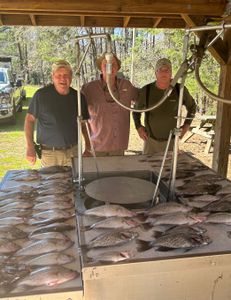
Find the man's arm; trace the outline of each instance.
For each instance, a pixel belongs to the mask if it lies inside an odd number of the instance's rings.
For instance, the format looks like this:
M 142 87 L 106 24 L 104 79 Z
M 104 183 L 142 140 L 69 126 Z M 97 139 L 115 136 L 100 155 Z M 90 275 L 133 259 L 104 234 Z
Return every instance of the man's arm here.
M 132 114 L 136 129 L 141 139 L 145 140 L 143 141 L 147 140 L 148 136 L 145 128 L 141 123 L 141 113 L 137 112 L 133 112 Z
M 187 113 L 186 118 L 184 123 L 181 127 L 181 133 L 180 138 L 182 138 L 189 129 L 194 117 L 195 117 L 196 110 L 197 104 L 196 106 L 196 102 L 190 94 L 186 87 L 184 87 L 184 104 L 187 110 Z
M 27 114 L 25 118 L 24 129 L 26 141 L 26 159 L 33 165 L 35 164 L 36 160 L 36 154 L 34 146 L 34 126 L 36 119 L 32 114 L 28 113 Z
M 84 121 L 82 124 L 82 133 L 84 138 L 85 144 L 85 151 L 83 152 L 83 156 L 92 156 L 91 149 L 90 139 L 88 134 L 87 127 L 85 126 L 89 125 L 86 123 L 89 121 Z M 90 132 L 90 126 L 88 126 L 89 130 Z

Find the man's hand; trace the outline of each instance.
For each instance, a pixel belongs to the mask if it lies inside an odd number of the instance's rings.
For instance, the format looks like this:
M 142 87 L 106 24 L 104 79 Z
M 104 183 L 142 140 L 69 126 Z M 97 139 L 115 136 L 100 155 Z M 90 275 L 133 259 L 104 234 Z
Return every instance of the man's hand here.
M 26 150 L 26 157 L 27 161 L 29 161 L 33 166 L 36 162 L 36 154 L 35 150 L 34 145 L 30 145 L 32 146 L 28 146 Z
M 182 139 L 186 132 L 189 130 L 190 126 L 189 124 L 185 124 L 181 126 L 181 130 L 180 139 Z
M 85 149 L 85 150 L 82 155 L 84 156 L 82 157 L 91 157 L 92 155 L 91 151 L 87 149 Z
M 148 138 L 148 136 L 146 130 L 144 126 L 142 126 L 138 128 L 137 131 L 141 139 L 143 139 L 145 142 Z

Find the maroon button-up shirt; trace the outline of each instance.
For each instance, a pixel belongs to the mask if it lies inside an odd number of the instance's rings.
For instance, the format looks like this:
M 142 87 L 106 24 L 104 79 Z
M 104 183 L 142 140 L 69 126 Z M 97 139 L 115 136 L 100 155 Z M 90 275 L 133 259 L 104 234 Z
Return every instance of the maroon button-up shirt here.
M 128 145 L 130 126 L 130 111 L 125 109 L 120 106 L 111 98 L 105 82 L 101 78 L 100 80 L 96 80 L 83 85 L 82 92 L 85 96 L 88 106 L 90 118 L 89 122 L 91 131 L 91 138 L 95 151 L 106 151 L 127 150 Z M 138 91 L 127 79 L 117 79 L 116 86 L 114 93 L 117 99 L 126 106 L 130 107 L 132 101 L 137 101 Z

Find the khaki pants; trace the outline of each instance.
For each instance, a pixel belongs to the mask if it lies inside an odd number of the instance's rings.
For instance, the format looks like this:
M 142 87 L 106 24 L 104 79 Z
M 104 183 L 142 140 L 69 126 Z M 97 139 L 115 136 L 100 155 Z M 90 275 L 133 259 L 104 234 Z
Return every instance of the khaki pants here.
M 72 157 L 77 156 L 78 154 L 78 148 L 76 144 L 75 146 L 69 149 L 65 150 L 42 150 L 42 154 L 41 163 L 43 167 L 56 166 L 54 165 L 63 166 L 72 166 Z
M 123 156 L 124 154 L 124 150 L 117 150 L 115 151 L 106 151 L 108 152 L 104 151 L 96 151 L 96 155 L 97 157 L 108 156 Z
M 148 138 L 144 143 L 143 155 L 144 154 L 153 155 L 154 153 L 163 152 L 165 151 L 167 145 L 167 141 L 158 141 L 150 137 L 148 137 Z M 168 151 L 172 151 L 173 149 L 174 144 L 174 140 L 171 140 L 170 143 Z

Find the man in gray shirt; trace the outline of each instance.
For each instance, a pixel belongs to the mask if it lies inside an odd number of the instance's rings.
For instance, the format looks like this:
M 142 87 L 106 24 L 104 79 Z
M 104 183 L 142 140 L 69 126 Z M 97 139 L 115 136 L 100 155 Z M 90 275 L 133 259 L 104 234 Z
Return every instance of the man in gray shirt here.
M 64 60 L 58 60 L 52 66 L 52 78 L 53 84 L 40 89 L 35 93 L 29 106 L 28 112 L 25 119 L 26 153 L 27 160 L 33 165 L 36 161 L 36 155 L 34 145 L 34 136 L 33 138 L 35 122 L 37 121 L 37 143 L 41 145 L 42 151 L 42 166 L 67 165 L 71 165 L 71 158 L 77 155 L 77 91 L 70 87 L 72 79 L 72 70 L 70 64 Z M 86 102 L 85 102 L 84 95 L 81 100 L 82 106 L 82 115 L 85 120 L 89 118 Z

